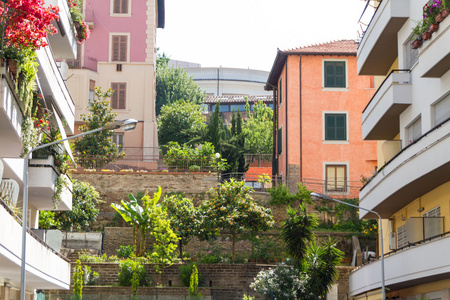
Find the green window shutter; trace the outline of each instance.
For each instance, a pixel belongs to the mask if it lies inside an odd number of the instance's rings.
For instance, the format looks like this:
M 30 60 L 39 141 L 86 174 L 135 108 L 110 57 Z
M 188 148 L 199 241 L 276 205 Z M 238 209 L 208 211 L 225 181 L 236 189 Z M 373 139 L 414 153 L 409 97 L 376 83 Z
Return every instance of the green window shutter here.
M 279 103 L 281 107 L 282 101 L 282 95 L 283 89 L 282 82 L 282 78 L 280 78 L 279 83 Z
M 277 137 L 277 153 L 280 154 L 282 153 L 282 128 L 280 128 L 279 130 L 278 128 Z
M 347 132 L 346 123 L 346 114 L 325 114 L 325 140 L 334 140 L 343 141 L 347 140 L 347 135 L 346 137 Z
M 346 88 L 346 69 L 345 62 L 343 61 L 325 61 L 324 64 L 324 84 L 326 88 Z

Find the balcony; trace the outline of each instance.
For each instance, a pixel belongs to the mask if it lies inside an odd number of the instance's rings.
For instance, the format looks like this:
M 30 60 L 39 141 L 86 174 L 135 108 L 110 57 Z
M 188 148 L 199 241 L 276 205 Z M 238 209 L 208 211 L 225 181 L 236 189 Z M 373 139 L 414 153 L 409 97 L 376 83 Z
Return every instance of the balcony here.
M 63 58 L 72 59 L 76 58 L 77 50 L 77 44 L 76 35 L 68 5 L 67 0 L 47 0 L 45 4 L 50 5 L 58 6 L 60 10 L 59 13 L 59 21 L 53 23 L 53 25 L 58 29 L 58 33 L 53 35 L 48 36 L 49 43 L 51 46 L 53 53 L 56 58 Z
M 362 123 L 363 139 L 368 140 L 392 140 L 399 132 L 399 116 L 412 102 L 412 94 L 411 75 L 409 70 L 393 70 L 378 89 L 364 110 L 362 118 Z
M 41 289 L 69 289 L 70 285 L 70 264 L 68 260 L 39 240 L 30 231 L 26 238 L 27 249 L 26 252 L 27 261 L 26 266 L 26 290 Z M 13 286 L 20 286 L 21 264 L 21 241 L 22 227 L 20 223 L 16 221 L 16 217 L 7 206 L 0 202 L 0 242 L 0 263 L 3 277 L 8 278 Z
M 450 256 L 446 255 L 446 251 L 450 246 L 450 237 L 439 237 L 433 240 L 424 242 L 414 246 L 410 246 L 385 257 L 385 279 L 386 287 L 395 290 L 416 286 L 418 283 L 423 284 L 441 279 L 450 278 Z M 354 296 L 372 290 L 381 288 L 381 261 L 377 260 L 354 271 L 349 278 L 350 296 Z
M 74 134 L 74 122 L 75 106 L 55 61 L 52 55 L 52 53 L 49 47 L 45 47 L 36 51 L 39 65 L 38 70 L 38 77 L 40 86 L 48 107 L 54 106 L 56 110 L 59 114 L 62 120 L 65 120 L 67 124 L 65 128 L 68 134 Z
M 55 210 L 54 204 L 52 199 L 56 188 L 56 181 L 59 176 L 54 167 L 54 161 L 52 156 L 50 156 L 46 159 L 31 159 L 29 166 L 29 180 L 28 184 L 29 192 L 29 204 L 40 210 Z M 63 187 L 63 190 L 61 194 L 61 201 L 57 207 L 57 210 L 72 210 L 72 195 L 71 193 L 72 185 L 66 176 L 66 182 L 68 183 L 68 187 Z
M 6 73 L 7 68 L 0 65 L 2 76 L 0 79 L 0 157 L 18 157 L 22 150 L 21 134 L 22 114 L 19 103 L 18 103 L 12 90 L 13 84 L 9 79 L 7 72 Z
M 367 29 L 359 46 L 357 56 L 358 75 L 385 75 L 388 71 L 398 55 L 397 34 L 409 17 L 409 10 L 410 0 L 383 0 L 379 5 Z
M 450 43 L 450 17 L 446 17 L 439 25 L 439 29 L 435 32 L 430 40 L 424 42 L 424 43 L 420 49 L 419 55 L 419 59 L 423 74 L 422 77 L 437 78 L 441 78 L 450 68 L 450 51 L 448 47 Z
M 384 218 L 389 218 L 397 211 L 406 205 L 414 199 L 423 195 L 450 180 L 450 174 L 448 171 L 450 167 L 450 157 L 447 153 L 450 146 L 450 120 L 447 121 L 436 127 L 424 134 L 417 140 L 406 147 L 384 166 L 378 172 L 363 188 L 360 193 L 360 205 L 368 209 L 376 211 Z M 360 217 L 363 218 L 371 216 L 368 212 L 360 210 Z

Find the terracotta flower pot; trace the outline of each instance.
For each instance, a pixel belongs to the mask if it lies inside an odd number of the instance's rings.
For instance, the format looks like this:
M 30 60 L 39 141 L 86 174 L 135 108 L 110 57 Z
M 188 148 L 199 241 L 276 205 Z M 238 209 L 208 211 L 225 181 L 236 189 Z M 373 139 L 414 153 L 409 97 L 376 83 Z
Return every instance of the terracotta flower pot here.
M 427 30 L 426 32 L 422 34 L 423 41 L 424 39 L 425 41 L 431 38 L 431 32 L 430 34 Z
M 450 15 L 450 11 L 446 9 L 444 9 L 440 12 L 440 16 L 441 15 L 443 19 Z
M 444 18 L 441 13 L 440 11 L 435 17 L 435 21 L 438 23 L 442 22 L 442 21 Z
M 423 40 L 421 39 L 416 39 L 412 44 L 412 48 L 415 49 L 419 48 L 422 44 L 423 42 Z
M 427 32 L 429 32 L 431 34 L 438 30 L 439 25 L 437 24 L 439 23 L 432 23 L 428 28 Z

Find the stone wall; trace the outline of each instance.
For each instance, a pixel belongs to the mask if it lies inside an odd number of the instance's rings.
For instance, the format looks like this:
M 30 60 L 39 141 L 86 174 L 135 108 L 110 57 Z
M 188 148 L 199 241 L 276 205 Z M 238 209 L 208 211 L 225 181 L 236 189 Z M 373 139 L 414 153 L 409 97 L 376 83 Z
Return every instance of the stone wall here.
M 141 173 L 97 172 L 74 172 L 71 176 L 75 179 L 87 182 L 94 186 L 99 193 L 104 203 L 99 205 L 100 212 L 94 229 L 98 228 L 102 230 L 105 226 L 126 226 L 121 218 L 114 219 L 116 212 L 110 207 L 111 203 L 119 203 L 123 199 L 127 200 L 130 193 L 134 195 L 139 192 L 148 192 L 151 196 L 157 189 L 159 185 L 162 190 L 162 196 L 172 192 L 183 192 L 188 196 L 197 200 L 206 196 L 206 192 L 211 188 L 217 186 L 218 182 L 217 174 L 211 173 L 173 173 L 157 172 Z
M 276 267 L 273 265 L 251 264 L 199 264 L 198 267 L 199 272 L 203 278 L 202 288 L 200 290 L 205 299 L 224 300 L 241 300 L 244 294 L 255 296 L 258 295 L 248 288 L 260 270 Z M 101 294 L 103 299 L 115 299 L 113 298 L 104 297 L 108 295 L 127 295 L 132 293 L 129 288 L 116 286 L 109 288 L 105 286 L 117 284 L 118 280 L 119 265 L 115 263 L 83 263 L 83 265 L 89 265 L 92 270 L 100 274 L 98 286 L 92 287 L 84 287 L 83 292 L 84 295 L 93 294 Z M 183 297 L 187 292 L 187 288 L 182 288 L 179 276 L 178 265 L 173 265 L 165 269 L 165 284 L 169 288 L 143 287 L 139 287 L 138 295 L 154 295 L 158 294 L 158 299 L 166 299 L 162 296 L 173 296 L 167 299 L 184 299 Z M 339 267 L 338 292 L 338 300 L 346 300 L 348 296 L 348 276 L 354 268 L 348 267 Z M 155 272 L 152 265 L 146 263 L 145 267 L 152 281 L 152 285 L 161 284 L 161 276 Z M 46 291 L 46 295 L 51 294 L 67 295 L 72 291 L 58 291 Z M 256 299 L 265 299 L 261 296 Z

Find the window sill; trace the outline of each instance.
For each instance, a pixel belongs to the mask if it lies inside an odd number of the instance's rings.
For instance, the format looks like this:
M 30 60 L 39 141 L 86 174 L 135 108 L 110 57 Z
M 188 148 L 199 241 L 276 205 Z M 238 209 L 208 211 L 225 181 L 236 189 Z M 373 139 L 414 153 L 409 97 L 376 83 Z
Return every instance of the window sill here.
M 345 140 L 340 141 L 336 140 L 323 140 L 323 142 L 322 140 L 323 144 L 349 144 L 349 141 L 347 140 L 343 141 Z
M 346 92 L 348 91 L 348 87 L 344 88 L 332 88 L 324 87 L 323 86 L 322 91 L 331 91 Z
M 120 13 L 116 13 L 114 14 L 110 14 L 110 17 L 131 17 L 131 13 L 125 13 L 127 14 Z

